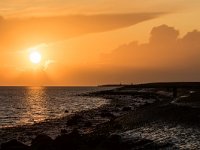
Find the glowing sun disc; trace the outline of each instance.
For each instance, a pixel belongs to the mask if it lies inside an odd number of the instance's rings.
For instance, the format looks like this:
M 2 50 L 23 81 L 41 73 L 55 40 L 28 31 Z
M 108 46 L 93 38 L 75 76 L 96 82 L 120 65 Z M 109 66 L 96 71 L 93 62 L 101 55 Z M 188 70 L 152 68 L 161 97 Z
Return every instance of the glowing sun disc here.
M 39 52 L 35 51 L 33 52 L 31 52 L 29 56 L 30 61 L 35 64 L 36 64 L 40 63 L 41 59 L 41 54 Z

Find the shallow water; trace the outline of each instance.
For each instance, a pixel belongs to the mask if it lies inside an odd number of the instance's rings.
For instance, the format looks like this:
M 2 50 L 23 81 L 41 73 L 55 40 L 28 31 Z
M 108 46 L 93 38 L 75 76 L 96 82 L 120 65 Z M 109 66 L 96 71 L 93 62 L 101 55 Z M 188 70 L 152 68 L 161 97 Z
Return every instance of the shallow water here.
M 0 128 L 15 126 L 27 124 L 34 124 L 34 123 L 46 120 L 51 119 L 62 117 L 79 111 L 91 109 L 95 108 L 107 103 L 108 101 L 102 98 L 98 98 L 90 97 L 80 96 L 80 94 L 95 91 L 108 89 L 109 88 L 97 87 L 0 87 Z M 66 110 L 68 111 L 66 114 Z

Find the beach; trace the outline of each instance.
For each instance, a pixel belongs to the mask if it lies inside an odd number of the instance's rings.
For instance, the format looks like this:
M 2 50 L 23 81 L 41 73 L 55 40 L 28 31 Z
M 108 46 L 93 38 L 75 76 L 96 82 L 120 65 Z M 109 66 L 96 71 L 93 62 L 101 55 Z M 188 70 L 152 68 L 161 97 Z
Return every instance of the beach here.
M 108 103 L 94 109 L 86 110 L 61 118 L 24 126 L 1 129 L 0 133 L 1 139 L 1 150 L 8 149 L 9 147 L 19 148 L 19 142 L 24 149 L 39 149 L 43 147 L 54 149 L 113 149 L 196 149 L 200 149 L 200 143 L 198 140 L 200 137 L 199 119 L 200 113 L 200 109 L 198 106 L 198 89 L 180 89 L 177 98 L 174 98 L 172 90 L 167 88 L 151 88 L 126 86 L 124 87 L 119 87 L 109 90 L 88 93 L 81 96 L 98 97 L 107 99 Z M 18 141 L 9 141 L 15 139 Z

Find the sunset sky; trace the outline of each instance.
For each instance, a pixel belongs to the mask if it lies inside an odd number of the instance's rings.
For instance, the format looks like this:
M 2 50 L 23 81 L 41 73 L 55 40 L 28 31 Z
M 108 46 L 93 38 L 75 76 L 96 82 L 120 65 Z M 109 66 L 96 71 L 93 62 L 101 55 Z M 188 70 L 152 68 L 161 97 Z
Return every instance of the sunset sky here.
M 118 83 L 137 83 L 167 81 L 200 81 L 200 22 L 199 18 L 200 14 L 200 0 L 107 0 L 23 0 L 0 0 L 0 85 L 25 85 L 29 86 L 54 85 L 60 86 L 91 85 Z

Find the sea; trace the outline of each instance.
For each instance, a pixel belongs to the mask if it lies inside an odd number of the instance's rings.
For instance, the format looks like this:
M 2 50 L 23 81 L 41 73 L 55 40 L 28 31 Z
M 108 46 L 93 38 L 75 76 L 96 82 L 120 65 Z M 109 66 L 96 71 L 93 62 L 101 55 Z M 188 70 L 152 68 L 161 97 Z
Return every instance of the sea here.
M 101 98 L 86 96 L 84 94 L 93 92 L 98 91 L 111 89 L 111 87 L 0 87 L 0 128 L 12 127 L 24 125 L 29 125 L 40 122 L 57 118 L 59 118 L 78 112 L 85 110 L 93 109 L 101 106 L 108 103 L 108 100 Z

